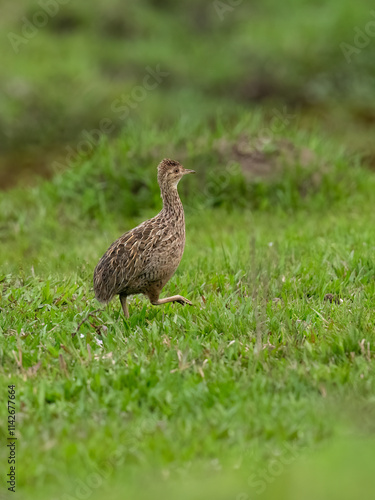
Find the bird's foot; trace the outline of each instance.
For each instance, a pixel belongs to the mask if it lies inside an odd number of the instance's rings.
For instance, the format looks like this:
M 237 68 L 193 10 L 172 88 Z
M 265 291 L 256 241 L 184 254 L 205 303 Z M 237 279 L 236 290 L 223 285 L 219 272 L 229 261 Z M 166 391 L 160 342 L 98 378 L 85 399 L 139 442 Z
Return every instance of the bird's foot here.
M 159 305 L 174 302 L 176 302 L 183 305 L 187 304 L 193 307 L 193 303 L 184 297 L 180 295 L 173 295 L 175 296 L 168 297 L 161 299 L 154 300 L 150 299 L 152 304 L 155 305 Z
M 192 306 L 193 306 L 193 303 L 189 300 L 181 296 L 180 297 L 180 298 L 175 301 L 182 305 L 187 305 L 185 304 Z

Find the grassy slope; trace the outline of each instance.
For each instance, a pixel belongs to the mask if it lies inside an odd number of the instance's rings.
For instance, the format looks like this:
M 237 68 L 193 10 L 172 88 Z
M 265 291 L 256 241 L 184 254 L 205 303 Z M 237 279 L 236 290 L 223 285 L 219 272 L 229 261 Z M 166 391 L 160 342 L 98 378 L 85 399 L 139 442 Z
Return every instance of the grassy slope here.
M 86 483 L 91 472 L 113 457 L 114 469 L 110 480 L 103 481 L 107 488 L 115 482 L 120 490 L 143 485 L 146 476 L 157 486 L 162 477 L 171 479 L 160 489 L 179 487 L 184 479 L 191 483 L 193 477 L 212 476 L 224 496 L 258 492 L 248 477 L 284 453 L 285 442 L 293 445 L 297 455 L 309 453 L 348 424 L 343 415 L 353 416 L 352 404 L 368 415 L 373 414 L 374 370 L 374 235 L 373 216 L 375 177 L 346 155 L 333 150 L 329 142 L 289 127 L 281 134 L 293 143 L 311 148 L 315 158 L 309 168 L 290 162 L 276 178 L 246 181 L 238 174 L 228 174 L 227 161 L 214 149 L 218 141 L 234 142 L 260 128 L 261 116 L 240 116 L 236 126 L 220 122 L 209 131 L 205 122 L 162 132 L 155 129 L 128 130 L 112 145 L 103 143 L 92 157 L 29 192 L 13 191 L 1 197 L 1 255 L 0 350 L 2 387 L 11 381 L 17 385 L 19 447 L 18 486 L 28 492 L 58 487 L 76 499 L 79 478 Z M 186 165 L 198 169 L 200 178 L 180 185 L 187 211 L 187 247 L 182 264 L 164 293 L 181 293 L 193 300 L 195 308 L 182 308 L 174 304 L 155 309 L 140 297 L 133 298 L 129 323 L 123 319 L 116 301 L 84 322 L 75 337 L 70 336 L 89 312 L 98 309 L 91 290 L 92 269 L 111 239 L 160 208 L 153 163 L 159 152 L 167 150 L 174 156 L 183 154 Z M 358 415 L 348 428 L 370 434 L 372 426 Z M 324 301 L 327 292 L 341 297 L 341 305 Z M 279 146 L 276 134 L 266 149 L 270 155 Z M 184 152 L 183 138 L 187 133 L 192 140 Z M 1 448 L 0 459 L 4 464 L 5 454 Z M 1 405 L 2 421 L 7 408 Z

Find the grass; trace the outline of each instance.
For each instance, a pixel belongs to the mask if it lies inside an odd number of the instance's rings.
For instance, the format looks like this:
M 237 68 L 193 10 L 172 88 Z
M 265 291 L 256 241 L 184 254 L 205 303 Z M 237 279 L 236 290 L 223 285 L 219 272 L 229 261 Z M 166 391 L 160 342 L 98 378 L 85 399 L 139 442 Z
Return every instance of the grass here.
M 214 2 L 146 0 L 127 5 L 117 0 L 65 3 L 17 54 L 9 44 L 9 31 L 22 35 L 23 16 L 30 19 L 42 9 L 37 1 L 21 0 L 3 9 L 0 24 L 0 46 L 4 71 L 0 72 L 0 185 L 15 188 L 0 192 L 0 378 L 4 403 L 9 383 L 17 385 L 17 498 L 59 500 L 137 498 L 222 499 L 334 499 L 373 498 L 375 353 L 375 230 L 373 222 L 375 184 L 374 163 L 373 39 L 348 63 L 339 44 L 354 44 L 355 28 L 364 29 L 371 18 L 372 2 L 291 0 L 285 4 L 274 0 L 243 2 L 220 18 Z M 162 207 L 154 169 L 162 157 L 172 157 L 198 172 L 179 186 L 186 213 L 187 243 L 183 261 L 162 295 L 180 293 L 194 302 L 194 308 L 171 304 L 155 308 L 139 295 L 130 301 L 130 320 L 124 320 L 118 299 L 102 309 L 93 297 L 92 269 L 109 244 L 123 232 L 155 214 Z M 146 73 L 158 66 L 165 74 L 158 86 L 136 99 Z M 7 448 L 0 446 L 0 498 L 6 498 Z M 0 404 L 0 421 L 7 421 L 7 406 Z M 97 136 L 104 119 L 114 126 Z M 0 439 L 4 444 L 8 429 L 0 425 Z M 25 176 L 32 180 L 32 187 L 21 186 Z M 36 173 L 50 178 L 35 181 Z
M 191 140 L 184 151 L 181 128 L 127 132 L 110 144 L 106 140 L 88 157 L 61 174 L 25 192 L 22 188 L 1 195 L 0 337 L 0 375 L 4 392 L 9 383 L 17 385 L 17 422 L 18 440 L 17 487 L 22 499 L 38 494 L 57 499 L 80 498 L 85 487 L 89 495 L 154 497 L 156 491 L 171 497 L 251 498 L 255 495 L 270 495 L 278 485 L 289 499 L 285 481 L 300 489 L 297 478 L 306 477 L 305 456 L 316 471 L 344 446 L 342 464 L 331 472 L 335 478 L 350 453 L 341 440 L 349 431 L 353 436 L 353 448 L 373 458 L 372 447 L 357 442 L 361 435 L 371 439 L 375 380 L 374 359 L 374 175 L 344 151 L 338 152 L 329 141 L 292 125 L 263 143 L 264 160 L 279 158 L 280 166 L 274 175 L 260 178 L 235 159 L 233 146 L 243 139 L 259 141 L 255 134 L 265 117 L 245 114 L 237 117 L 236 126 L 219 119 L 210 129 L 204 121 L 184 124 Z M 174 278 L 166 285 L 165 294 L 181 293 L 195 303 L 192 309 L 171 304 L 156 309 L 140 296 L 130 302 L 130 320 L 124 320 L 118 300 L 98 312 L 91 285 L 93 267 L 112 239 L 161 208 L 153 162 L 159 150 L 182 155 L 186 166 L 194 166 L 200 177 L 181 182 L 180 192 L 187 209 L 187 244 L 184 258 Z M 309 149 L 311 162 L 303 167 L 296 156 L 281 156 L 283 140 Z M 356 470 L 362 469 L 364 491 L 374 486 L 365 464 L 359 459 Z M 272 470 L 275 461 L 283 467 L 281 480 Z M 1 420 L 6 420 L 6 406 L 0 405 Z M 6 451 L 0 450 L 0 463 L 6 463 Z

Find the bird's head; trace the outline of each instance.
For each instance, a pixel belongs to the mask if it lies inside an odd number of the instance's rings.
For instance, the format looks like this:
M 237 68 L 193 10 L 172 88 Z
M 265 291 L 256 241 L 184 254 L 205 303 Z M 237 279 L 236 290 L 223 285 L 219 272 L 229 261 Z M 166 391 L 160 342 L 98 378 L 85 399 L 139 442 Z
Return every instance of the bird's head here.
M 158 166 L 158 182 L 160 187 L 175 188 L 182 177 L 187 174 L 196 172 L 193 170 L 185 169 L 179 162 L 169 159 L 163 159 Z

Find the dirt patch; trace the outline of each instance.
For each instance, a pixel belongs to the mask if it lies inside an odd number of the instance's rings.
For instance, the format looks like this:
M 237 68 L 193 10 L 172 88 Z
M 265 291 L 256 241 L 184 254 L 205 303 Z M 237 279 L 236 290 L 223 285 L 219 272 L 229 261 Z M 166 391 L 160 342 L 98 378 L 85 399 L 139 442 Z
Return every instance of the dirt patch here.
M 362 163 L 363 165 L 371 170 L 375 171 L 375 152 L 373 153 L 369 153 L 365 154 L 362 158 Z
M 53 174 L 51 167 L 51 161 L 56 158 L 56 153 L 45 154 L 47 152 L 33 151 L 19 153 L 14 153 L 2 156 L 0 156 L 0 190 L 7 190 L 17 185 L 33 185 L 40 178 L 50 178 Z
M 316 156 L 314 152 L 307 148 L 299 148 L 289 141 L 285 139 L 278 139 L 270 141 L 270 139 L 261 137 L 251 138 L 243 136 L 235 143 L 231 143 L 225 139 L 218 140 L 214 146 L 223 158 L 224 162 L 234 161 L 240 164 L 245 177 L 250 179 L 257 178 L 268 178 L 276 176 L 283 171 L 286 166 L 291 165 L 299 165 L 303 167 L 307 167 L 316 161 Z

